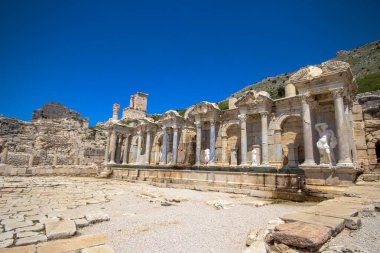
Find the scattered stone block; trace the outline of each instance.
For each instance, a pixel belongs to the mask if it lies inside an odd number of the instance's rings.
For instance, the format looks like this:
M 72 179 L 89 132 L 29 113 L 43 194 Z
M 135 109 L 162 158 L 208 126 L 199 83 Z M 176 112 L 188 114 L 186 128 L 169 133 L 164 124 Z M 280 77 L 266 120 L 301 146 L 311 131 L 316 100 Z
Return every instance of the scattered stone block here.
M 332 233 L 331 228 L 324 226 L 320 225 L 301 222 L 295 222 L 291 223 L 283 224 L 277 226 L 274 233 L 272 235 L 274 240 L 287 245 L 296 247 L 300 248 L 313 249 L 317 249 L 321 246 L 331 237 Z
M 33 232 L 42 231 L 44 229 L 44 225 L 40 224 L 42 223 L 37 223 L 32 226 L 24 227 L 16 229 L 16 233 L 18 233 L 26 231 L 35 231 Z
M 47 237 L 45 235 L 41 234 L 37 235 L 28 237 L 20 238 L 16 240 L 16 246 L 20 246 L 24 245 L 33 244 L 41 242 L 45 242 L 47 241 Z
M 46 223 L 45 225 L 47 238 L 50 240 L 55 239 L 67 238 L 75 234 L 76 232 L 76 226 L 74 222 L 75 221 L 68 220 L 65 220 L 61 221 L 51 221 Z
M 78 229 L 79 228 L 85 227 L 89 225 L 89 223 L 86 219 L 82 218 L 80 219 L 78 219 L 74 220 L 75 223 Z
M 33 222 L 28 220 L 26 221 L 17 222 L 5 225 L 5 231 L 8 231 L 13 230 L 18 228 L 32 226 L 33 224 Z
M 97 246 L 89 248 L 88 248 L 81 250 L 81 253 L 115 253 L 115 251 L 108 245 L 100 245 L 102 246 Z
M 2 220 L 1 223 L 3 225 L 11 224 L 14 223 L 24 221 L 24 217 L 22 216 L 18 216 L 18 217 L 7 219 Z
M 10 246 L 13 245 L 14 241 L 13 237 L 12 239 L 8 239 L 1 241 L 0 242 L 0 248 L 5 248 Z
M 259 238 L 260 234 L 263 231 L 259 228 L 256 227 L 252 229 L 251 230 L 248 235 L 247 238 L 246 242 L 246 246 L 249 246 L 255 241 Z
M 99 212 L 100 213 L 94 213 L 86 214 L 85 217 L 90 224 L 96 223 L 99 222 L 106 221 L 110 220 L 110 216 L 109 218 L 108 214 L 103 213 Z
M 21 238 L 26 237 L 35 236 L 41 234 L 38 232 L 27 231 L 23 232 L 17 233 L 17 238 Z
M 267 247 L 265 242 L 261 240 L 257 240 L 259 241 L 256 241 L 249 247 L 242 252 L 245 253 L 267 253 L 267 251 L 266 247 Z
M 59 253 L 79 250 L 95 246 L 106 244 L 108 240 L 105 235 L 101 234 L 95 235 L 86 235 L 72 238 L 68 239 L 64 239 L 47 242 L 37 245 L 38 253 Z
M 0 233 L 0 241 L 3 241 L 9 239 L 13 239 L 14 232 L 12 231 L 8 231 L 10 232 Z

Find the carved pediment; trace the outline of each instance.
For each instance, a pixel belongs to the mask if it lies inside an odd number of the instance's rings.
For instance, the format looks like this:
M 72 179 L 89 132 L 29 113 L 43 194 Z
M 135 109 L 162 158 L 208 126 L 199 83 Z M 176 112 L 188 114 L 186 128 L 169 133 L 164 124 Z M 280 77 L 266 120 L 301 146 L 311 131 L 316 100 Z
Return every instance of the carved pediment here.
M 289 81 L 290 83 L 297 82 L 305 80 L 311 80 L 321 75 L 324 72 L 319 67 L 313 66 L 310 66 L 302 68 L 299 70 L 289 78 Z
M 347 63 L 342 61 L 329 60 L 331 61 L 327 61 L 323 63 L 322 64 L 322 69 L 324 73 L 340 71 L 345 71 L 351 66 Z
M 270 97 L 269 93 L 268 93 L 264 91 L 255 91 L 253 90 L 246 93 L 235 102 L 235 104 L 238 108 L 240 106 L 253 105 L 262 104 L 267 102 L 271 102 L 272 101 Z
M 165 120 L 176 119 L 177 117 L 182 118 L 177 111 L 171 110 L 170 110 L 166 112 L 160 116 L 160 121 Z
M 205 101 L 191 107 L 185 114 L 185 118 L 190 116 L 206 114 L 211 113 L 219 113 L 220 111 L 219 107 L 214 103 L 206 102 Z

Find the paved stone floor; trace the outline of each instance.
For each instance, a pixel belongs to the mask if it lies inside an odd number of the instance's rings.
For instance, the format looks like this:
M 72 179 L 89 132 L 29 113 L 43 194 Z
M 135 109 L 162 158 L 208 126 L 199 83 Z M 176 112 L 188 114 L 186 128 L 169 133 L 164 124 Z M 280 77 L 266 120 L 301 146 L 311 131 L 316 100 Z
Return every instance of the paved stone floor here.
M 240 252 L 244 247 L 247 234 L 253 226 L 264 227 L 268 221 L 289 212 L 300 210 L 309 204 L 272 201 L 240 195 L 217 192 L 204 192 L 182 189 L 160 188 L 143 183 L 131 183 L 117 180 L 73 177 L 0 177 L 0 247 L 13 247 L 23 245 L 34 245 L 38 242 L 37 252 L 48 252 L 46 248 L 54 252 L 67 252 L 58 250 L 54 251 L 50 248 L 77 250 L 77 252 L 113 252 L 110 246 L 117 252 Z M 76 241 L 71 243 L 66 242 L 82 236 L 96 236 Z M 64 248 L 69 245 L 77 245 L 77 248 Z M 102 235 L 109 238 L 105 239 L 95 239 Z M 78 241 L 92 242 L 79 245 Z

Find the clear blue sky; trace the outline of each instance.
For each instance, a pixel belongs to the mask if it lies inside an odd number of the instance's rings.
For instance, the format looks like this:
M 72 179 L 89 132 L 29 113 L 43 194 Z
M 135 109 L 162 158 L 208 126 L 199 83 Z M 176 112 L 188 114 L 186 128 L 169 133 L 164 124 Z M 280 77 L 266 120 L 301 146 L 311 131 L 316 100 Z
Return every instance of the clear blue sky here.
M 106 120 L 112 116 L 112 103 L 120 103 L 122 108 L 129 106 L 130 95 L 138 91 L 149 93 L 148 113 L 161 113 L 167 110 L 185 108 L 201 101 L 218 102 L 236 91 L 265 77 L 293 71 L 306 65 L 319 63 L 335 56 L 336 50 L 349 49 L 380 39 L 380 1 L 306 1 L 210 1 L 206 0 L 172 1 L 114 1 L 54 0 L 42 1 L 0 0 L 0 114 L 30 121 L 32 111 L 51 101 L 59 102 L 90 118 L 90 124 Z

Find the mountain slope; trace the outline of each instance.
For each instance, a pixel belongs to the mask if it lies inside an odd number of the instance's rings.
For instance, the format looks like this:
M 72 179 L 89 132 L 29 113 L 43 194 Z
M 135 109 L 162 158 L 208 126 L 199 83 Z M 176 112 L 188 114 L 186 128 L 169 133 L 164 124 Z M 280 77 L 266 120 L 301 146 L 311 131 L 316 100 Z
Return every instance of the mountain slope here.
M 330 60 L 338 60 L 348 62 L 351 66 L 352 71 L 356 79 L 359 86 L 359 93 L 376 90 L 380 90 L 380 41 L 376 41 L 352 50 L 342 50 L 337 52 L 336 57 Z M 261 81 L 244 88 L 231 95 L 231 97 L 239 97 L 245 92 L 249 90 L 263 90 L 269 92 L 274 99 L 279 98 L 284 96 L 284 84 L 293 73 L 288 73 L 266 78 Z

